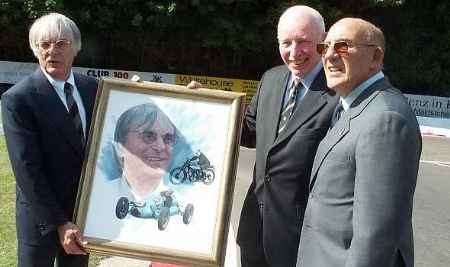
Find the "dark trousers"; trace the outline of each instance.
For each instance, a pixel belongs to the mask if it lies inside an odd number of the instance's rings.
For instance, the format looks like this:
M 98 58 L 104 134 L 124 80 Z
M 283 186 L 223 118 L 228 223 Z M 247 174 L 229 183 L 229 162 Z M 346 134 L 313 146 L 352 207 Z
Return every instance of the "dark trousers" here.
M 266 261 L 264 255 L 263 255 L 259 258 L 254 258 L 246 256 L 241 250 L 241 267 L 270 267 L 269 265 Z
M 88 256 L 82 255 L 67 255 L 59 244 L 45 245 L 35 245 L 27 244 L 19 240 L 18 245 L 18 267 L 83 267 L 87 267 L 89 259 Z
M 271 267 L 267 262 L 265 257 L 263 239 L 262 235 L 263 223 L 262 216 L 263 218 L 263 211 L 264 205 L 261 203 L 257 203 L 257 211 L 259 212 L 259 216 L 257 216 L 257 222 L 258 226 L 255 226 L 255 229 L 261 229 L 258 232 L 258 238 L 261 242 L 257 242 L 257 247 L 251 248 L 251 252 L 246 250 L 245 248 L 241 248 L 241 267 Z

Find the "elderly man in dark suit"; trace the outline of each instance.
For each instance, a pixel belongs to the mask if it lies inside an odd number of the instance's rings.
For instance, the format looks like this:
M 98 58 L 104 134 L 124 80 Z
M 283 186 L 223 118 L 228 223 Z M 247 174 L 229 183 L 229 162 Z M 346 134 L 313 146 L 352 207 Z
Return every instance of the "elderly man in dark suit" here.
M 287 9 L 279 19 L 278 32 L 279 52 L 285 64 L 268 70 L 261 79 L 258 90 L 245 114 L 241 142 L 241 146 L 256 147 L 256 159 L 253 180 L 246 196 L 240 218 L 237 241 L 241 249 L 241 261 L 243 267 L 291 267 L 295 266 L 301 227 L 308 194 L 308 183 L 313 160 L 319 142 L 326 134 L 337 99 L 334 93 L 326 87 L 320 56 L 315 50 L 316 44 L 322 42 L 325 36 L 324 20 L 316 10 L 306 6 L 294 6 Z
M 5 136 L 10 159 L 16 180 L 16 220 L 18 244 L 18 267 L 32 266 L 47 267 L 54 266 L 55 258 L 57 266 L 87 266 L 88 258 L 83 248 L 84 241 L 77 226 L 71 222 L 84 154 L 85 141 L 88 134 L 97 86 L 96 80 L 72 72 L 72 61 L 81 48 L 81 38 L 79 30 L 73 21 L 61 14 L 51 13 L 36 20 L 30 29 L 29 36 L 30 47 L 37 58 L 40 66 L 34 73 L 14 86 L 2 96 L 2 112 Z
M 383 32 L 372 24 L 361 19 L 346 18 L 339 21 L 331 27 L 324 43 L 317 45 L 318 51 L 322 54 L 324 67 L 328 86 L 340 95 L 340 102 L 336 109 L 333 121 L 334 125 L 319 145 L 312 169 L 309 199 L 305 214 L 299 250 L 297 267 L 344 266 L 348 267 L 371 266 L 375 267 L 414 266 L 412 216 L 413 200 L 421 151 L 421 137 L 415 116 L 403 95 L 389 83 L 382 71 L 385 47 Z

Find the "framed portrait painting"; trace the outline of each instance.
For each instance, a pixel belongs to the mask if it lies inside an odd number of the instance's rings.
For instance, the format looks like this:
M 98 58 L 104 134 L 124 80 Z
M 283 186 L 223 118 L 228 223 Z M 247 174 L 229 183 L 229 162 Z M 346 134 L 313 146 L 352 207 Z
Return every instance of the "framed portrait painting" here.
M 100 83 L 87 148 L 87 153 L 78 194 L 75 220 L 88 241 L 87 250 L 108 254 L 195 266 L 223 266 L 237 161 L 243 108 L 244 94 L 206 89 L 188 89 L 182 86 L 148 82 L 136 82 L 114 79 L 102 79 Z

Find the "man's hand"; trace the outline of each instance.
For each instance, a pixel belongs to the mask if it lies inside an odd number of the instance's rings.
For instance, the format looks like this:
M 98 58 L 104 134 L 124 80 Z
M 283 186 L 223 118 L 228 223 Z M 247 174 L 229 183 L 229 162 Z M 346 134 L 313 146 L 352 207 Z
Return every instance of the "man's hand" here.
M 203 85 L 200 83 L 194 80 L 192 80 L 187 86 L 187 88 L 192 89 L 197 89 L 202 87 Z
M 80 231 L 79 227 L 71 222 L 68 222 L 63 225 L 58 226 L 57 230 L 60 242 L 66 253 L 68 254 L 87 255 L 86 250 L 85 252 L 84 246 L 88 243 L 83 238 Z

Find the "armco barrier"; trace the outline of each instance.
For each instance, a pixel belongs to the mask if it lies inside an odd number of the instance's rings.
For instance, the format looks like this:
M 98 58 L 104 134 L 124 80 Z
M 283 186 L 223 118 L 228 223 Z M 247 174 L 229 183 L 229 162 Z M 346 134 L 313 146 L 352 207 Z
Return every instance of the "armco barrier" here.
M 215 77 L 160 73 L 154 72 L 144 72 L 94 68 L 74 67 L 74 71 L 97 78 L 104 77 L 111 77 L 125 79 L 131 79 L 134 75 L 138 75 L 141 79 L 147 81 L 158 82 L 181 85 L 185 85 L 194 80 L 201 82 L 205 87 L 213 89 L 242 92 L 246 93 L 246 103 L 248 104 L 255 93 L 259 82 L 255 80 L 250 80 L 232 79 Z M 417 116 L 423 132 L 450 137 L 450 98 L 431 96 L 405 94 L 409 103 Z M 37 63 L 28 63 L 4 61 L 0 61 L 0 83 L 9 84 L 14 84 L 33 72 L 38 67 Z

